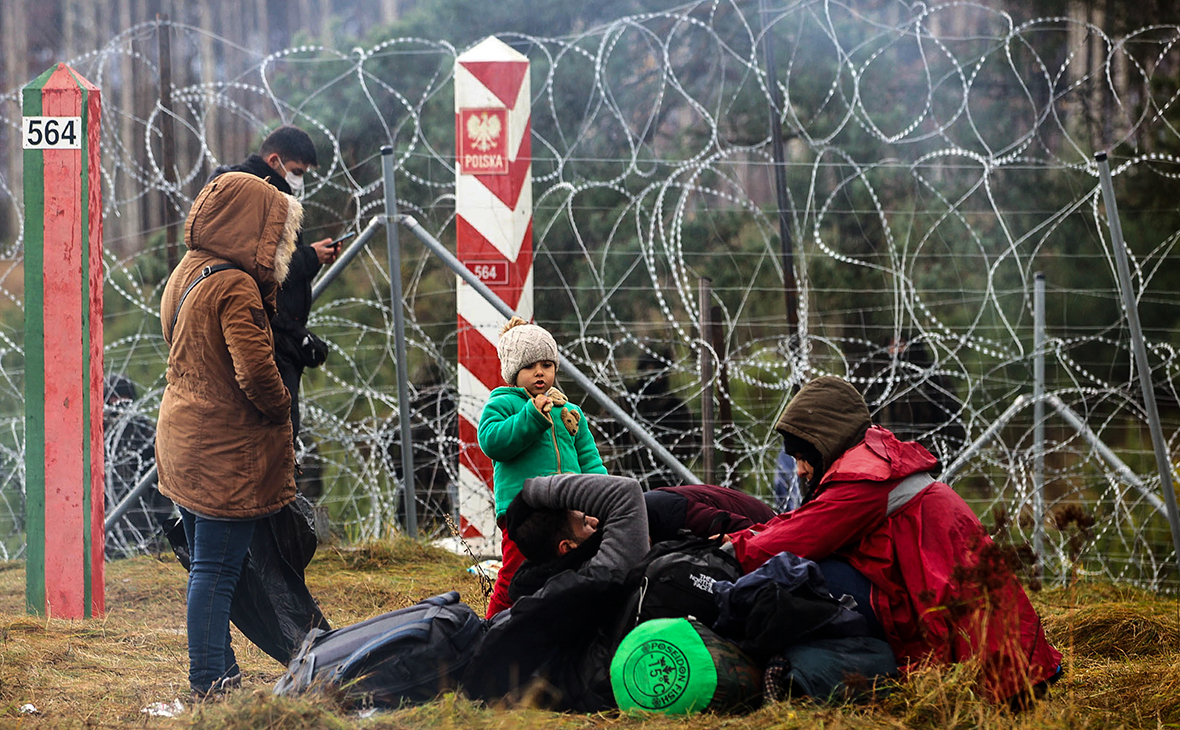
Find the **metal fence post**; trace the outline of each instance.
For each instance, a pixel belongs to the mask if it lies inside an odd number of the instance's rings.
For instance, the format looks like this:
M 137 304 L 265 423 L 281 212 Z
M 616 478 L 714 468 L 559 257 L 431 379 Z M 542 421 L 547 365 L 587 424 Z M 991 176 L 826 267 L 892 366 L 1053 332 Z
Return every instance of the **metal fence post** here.
M 1165 439 L 1160 421 L 1147 353 L 1137 308 L 1137 302 L 1132 287 L 1128 256 L 1123 236 L 1106 152 L 1100 152 L 1095 155 L 1099 170 L 1102 192 L 1118 271 L 1119 283 L 1132 340 L 1135 366 L 1138 374 L 1154 448 L 1161 489 L 1164 495 L 1178 570 L 1180 568 L 1180 515 L 1171 477 L 1171 467 Z
M 714 394 L 714 355 L 710 347 L 711 321 L 711 279 L 702 277 L 699 281 L 699 306 L 700 342 L 699 346 L 701 389 L 702 444 L 703 477 L 706 484 L 715 484 L 714 447 L 714 435 L 715 423 L 713 398 Z
M 384 146 L 381 150 L 382 156 L 388 252 L 388 265 L 391 284 L 391 308 L 394 320 L 395 340 L 395 353 L 397 372 L 401 438 L 401 457 L 404 487 L 403 500 L 405 507 L 405 532 L 413 539 L 417 538 L 416 490 L 414 477 L 408 384 L 405 341 L 400 252 L 396 214 L 396 196 L 393 151 L 392 146 Z
M 1045 433 L 1044 424 L 1045 412 L 1043 396 L 1045 387 L 1044 356 L 1045 330 L 1045 275 L 1041 272 L 1036 272 L 1034 279 L 1034 423 L 1033 496 L 1033 548 L 1035 555 L 1035 570 L 1038 576 L 1042 574 L 1044 566 L 1045 520 L 1044 481 L 1045 470 L 1044 449 Z

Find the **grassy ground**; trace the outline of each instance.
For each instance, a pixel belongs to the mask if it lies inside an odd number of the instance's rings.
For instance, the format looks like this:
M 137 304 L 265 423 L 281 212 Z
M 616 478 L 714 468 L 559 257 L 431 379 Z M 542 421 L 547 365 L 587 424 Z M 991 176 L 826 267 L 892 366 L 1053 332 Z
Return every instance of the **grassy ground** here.
M 231 730 L 326 728 L 431 728 L 498 729 L 547 727 L 572 730 L 618 728 L 764 730 L 770 728 L 987 728 L 1180 727 L 1180 604 L 1175 597 L 1161 598 L 1135 590 L 1102 585 L 1079 586 L 1033 594 L 1054 644 L 1066 654 L 1067 675 L 1033 711 L 1014 716 L 977 700 L 963 668 L 916 674 L 896 693 L 871 705 L 824 709 L 802 704 L 769 706 L 743 717 L 705 715 L 683 718 L 620 715 L 561 715 L 522 708 L 487 708 L 450 695 L 428 705 L 361 718 L 338 709 L 330 701 L 274 699 L 268 692 L 284 669 L 237 635 L 234 642 L 246 677 L 244 689 L 223 701 L 185 710 L 178 718 L 150 717 L 140 711 L 151 704 L 187 697 L 184 603 L 185 573 L 171 556 L 120 561 L 106 565 L 106 616 L 86 621 L 68 621 L 25 616 L 23 563 L 0 564 L 0 728 L 186 727 Z M 481 612 L 486 602 L 478 580 L 465 570 L 470 561 L 403 540 L 354 548 L 322 547 L 308 571 L 308 583 L 333 625 L 345 625 L 450 589 Z M 36 715 L 20 711 L 27 703 L 36 707 Z

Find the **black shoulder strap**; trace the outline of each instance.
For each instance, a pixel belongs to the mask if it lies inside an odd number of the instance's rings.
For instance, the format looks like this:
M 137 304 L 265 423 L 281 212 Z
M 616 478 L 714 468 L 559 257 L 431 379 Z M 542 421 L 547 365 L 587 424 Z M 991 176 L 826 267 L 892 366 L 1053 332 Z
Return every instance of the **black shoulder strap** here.
M 185 289 L 180 298 L 170 324 L 169 333 L 170 337 L 174 335 L 175 327 L 182 307 L 185 300 L 191 291 L 202 281 L 214 273 L 221 271 L 232 269 L 242 270 L 233 263 L 224 263 L 226 264 L 208 265 L 203 268 L 200 275 Z

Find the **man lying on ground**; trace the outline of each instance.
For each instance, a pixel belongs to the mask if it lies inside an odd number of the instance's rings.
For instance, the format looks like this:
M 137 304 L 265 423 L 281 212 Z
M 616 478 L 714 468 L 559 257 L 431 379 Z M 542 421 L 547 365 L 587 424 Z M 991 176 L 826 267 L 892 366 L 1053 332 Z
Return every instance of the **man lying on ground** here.
M 594 474 L 564 474 L 525 480 L 522 490 L 505 513 L 509 535 L 530 561 L 535 557 L 540 571 L 530 576 L 528 561 L 517 573 L 512 585 L 519 590 L 521 580 L 530 582 L 527 590 L 517 594 L 512 608 L 497 615 L 461 682 L 470 697 L 491 701 L 528 694 L 536 704 L 563 710 L 594 712 L 614 706 L 609 677 L 610 660 L 624 630 L 628 604 L 623 582 L 629 570 L 647 554 L 650 542 L 642 490 L 635 479 Z
M 900 442 L 891 432 L 873 424 L 865 401 L 852 385 L 837 377 L 821 377 L 804 386 L 788 405 L 776 425 L 787 451 L 796 458 L 805 501 L 799 508 L 762 525 L 728 536 L 736 557 L 749 572 L 784 550 L 819 563 L 833 593 L 854 595 L 876 632 L 890 643 L 901 666 L 911 668 L 929 662 L 949 664 L 975 658 L 980 662 L 982 690 L 992 701 L 1020 700 L 1038 694 L 1060 674 L 1061 654 L 1048 644 L 1040 620 L 1005 559 L 967 504 L 950 487 L 931 478 L 938 460 L 917 442 Z

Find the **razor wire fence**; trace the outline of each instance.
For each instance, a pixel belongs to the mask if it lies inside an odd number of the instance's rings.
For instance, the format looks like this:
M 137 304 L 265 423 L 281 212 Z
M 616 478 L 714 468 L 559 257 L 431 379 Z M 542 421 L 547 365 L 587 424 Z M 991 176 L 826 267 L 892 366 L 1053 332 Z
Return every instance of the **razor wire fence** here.
M 1032 538 L 1033 458 L 1046 458 L 1046 581 L 1096 577 L 1159 589 L 1180 582 L 1166 518 L 1146 494 L 1160 494 L 1092 156 L 1110 148 L 1154 381 L 1172 455 L 1180 434 L 1175 287 L 1177 282 L 1180 25 L 1155 25 L 1116 35 L 1074 16 L 1027 19 L 981 4 L 800 2 L 704 2 L 619 19 L 562 37 L 498 34 L 532 61 L 535 313 L 569 359 L 700 475 L 705 428 L 716 445 L 714 482 L 780 501 L 773 422 L 795 387 L 821 373 L 846 376 L 863 391 L 877 421 L 925 444 L 946 464 L 971 454 L 952 483 L 997 534 L 1019 546 Z M 378 148 L 395 146 L 399 205 L 443 241 L 454 243 L 453 62 L 462 49 L 443 39 L 397 36 L 343 50 L 310 44 L 258 55 L 188 24 L 156 22 L 135 26 L 70 64 L 102 88 L 106 261 L 106 368 L 134 385 L 130 396 L 107 403 L 108 499 L 151 466 L 138 434 L 153 424 L 165 383 L 158 305 L 167 272 L 166 224 L 180 220 L 213 166 L 238 160 L 224 151 L 236 139 L 239 155 L 279 121 L 309 129 L 322 154 L 306 193 L 308 236 L 358 230 L 383 211 Z M 362 253 L 316 304 L 309 327 L 330 344 L 329 361 L 303 377 L 302 490 L 330 512 L 334 528 L 351 541 L 383 536 L 401 524 L 404 492 L 388 275 L 380 246 Z M 455 512 L 460 410 L 477 412 L 483 404 L 459 402 L 456 390 L 455 276 L 410 242 L 402 247 L 416 489 L 420 528 L 431 537 L 449 537 Z M 22 238 L 15 234 L 0 276 L 0 558 L 23 553 Z M 1018 412 L 986 447 L 971 446 L 1016 399 L 1031 392 L 1035 356 L 1045 357 L 1047 388 L 1140 478 L 1139 488 L 1097 453 L 1095 442 L 1048 408 L 1044 441 L 1037 444 L 1031 408 Z M 657 488 L 677 480 L 637 441 L 577 392 L 609 470 Z M 199 48 L 215 47 L 219 61 L 173 81 L 170 111 L 151 95 L 118 93 L 135 79 L 159 83 L 158 33 L 168 32 L 186 67 L 200 65 Z M 770 117 L 782 126 L 790 259 L 779 236 Z M 1033 348 L 1033 277 L 1047 276 L 1047 344 Z M 139 550 L 154 539 L 150 527 L 128 521 L 116 530 L 118 550 Z M 787 327 L 784 265 L 797 274 L 798 328 Z M 173 119 L 179 152 L 171 168 L 162 162 L 161 121 Z M 20 127 L 19 89 L 0 97 L 5 133 Z M 0 203 L 20 221 L 20 180 L 0 179 Z M 702 332 L 699 279 L 710 279 L 712 329 Z M 714 401 L 715 423 L 702 424 L 702 398 Z M 775 46 L 776 67 L 765 67 L 765 43 Z M 702 357 L 711 360 L 712 380 L 701 382 Z

